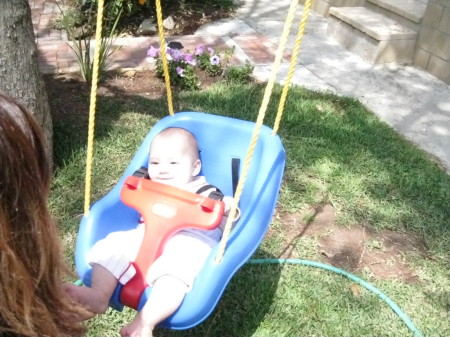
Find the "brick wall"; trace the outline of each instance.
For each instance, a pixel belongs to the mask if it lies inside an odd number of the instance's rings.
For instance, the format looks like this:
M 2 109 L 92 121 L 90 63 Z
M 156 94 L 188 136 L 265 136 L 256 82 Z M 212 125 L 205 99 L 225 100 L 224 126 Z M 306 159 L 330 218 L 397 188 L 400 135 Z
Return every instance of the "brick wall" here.
M 416 46 L 416 53 L 414 59 L 414 64 L 426 70 L 433 75 L 447 83 L 450 84 L 450 0 L 429 0 L 425 14 L 422 20 Z

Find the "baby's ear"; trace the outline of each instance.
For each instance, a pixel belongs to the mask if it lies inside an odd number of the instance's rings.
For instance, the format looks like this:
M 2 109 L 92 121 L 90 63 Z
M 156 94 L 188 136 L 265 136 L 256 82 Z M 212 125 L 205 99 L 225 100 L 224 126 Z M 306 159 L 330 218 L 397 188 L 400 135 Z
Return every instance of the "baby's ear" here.
M 201 161 L 198 159 L 197 159 L 193 166 L 193 171 L 192 176 L 196 176 L 200 173 L 201 169 Z

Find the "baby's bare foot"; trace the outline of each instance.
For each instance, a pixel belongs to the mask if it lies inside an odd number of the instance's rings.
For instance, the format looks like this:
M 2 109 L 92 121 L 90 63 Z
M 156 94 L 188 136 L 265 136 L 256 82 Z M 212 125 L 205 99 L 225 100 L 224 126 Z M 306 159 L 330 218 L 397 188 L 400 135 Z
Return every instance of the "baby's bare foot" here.
M 83 302 L 83 299 L 81 295 L 80 297 L 80 287 L 77 286 L 73 284 L 64 284 L 63 287 L 65 291 L 75 302 L 79 304 L 86 309 L 83 314 L 78 317 L 73 318 L 76 321 L 84 321 L 91 318 L 96 316 L 96 313 Z
M 93 317 L 97 314 L 101 314 L 106 312 L 108 305 L 109 296 L 102 293 L 100 290 L 84 286 L 77 286 L 73 284 L 65 284 L 65 290 L 72 298 L 83 306 L 87 309 L 93 312 L 93 315 L 89 318 Z
M 141 318 L 139 314 L 138 315 L 132 322 L 125 326 L 121 329 L 120 333 L 122 337 L 151 337 L 153 336 L 152 331 L 153 331 L 153 327 L 151 326 Z

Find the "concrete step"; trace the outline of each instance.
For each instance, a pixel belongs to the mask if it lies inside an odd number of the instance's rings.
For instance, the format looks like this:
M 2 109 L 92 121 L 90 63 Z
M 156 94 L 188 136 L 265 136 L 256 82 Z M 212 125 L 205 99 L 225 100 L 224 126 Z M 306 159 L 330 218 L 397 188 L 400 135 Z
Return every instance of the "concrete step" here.
M 386 10 L 396 14 L 415 23 L 420 23 L 424 15 L 427 6 L 428 0 L 367 0 L 367 2 L 372 4 L 380 8 L 386 9 Z
M 329 13 L 329 8 L 334 7 L 353 7 L 362 6 L 364 5 L 366 0 L 314 0 L 311 5 L 311 9 L 316 12 L 325 17 L 328 17 Z M 307 0 L 299 0 L 300 4 L 305 4 Z
M 369 9 L 365 7 L 331 7 L 329 11 L 328 35 L 333 37 L 348 49 L 354 52 L 372 63 L 387 63 L 391 62 L 412 63 L 417 35 L 417 31 L 400 24 L 395 20 Z
M 413 30 L 399 24 L 394 20 L 364 7 L 332 7 L 330 10 L 330 14 L 356 28 L 367 34 L 377 40 L 389 40 L 408 39 L 415 38 L 417 33 Z

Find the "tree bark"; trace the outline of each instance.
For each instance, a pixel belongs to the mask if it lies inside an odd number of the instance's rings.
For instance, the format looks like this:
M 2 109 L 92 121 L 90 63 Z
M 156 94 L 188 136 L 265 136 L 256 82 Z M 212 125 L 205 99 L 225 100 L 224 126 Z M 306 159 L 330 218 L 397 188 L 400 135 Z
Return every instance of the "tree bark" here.
M 49 149 L 49 153 L 52 154 L 52 122 L 49 103 L 45 85 L 39 69 L 37 57 L 37 48 L 32 24 L 31 11 L 28 0 L 0 0 L 0 90 L 19 100 L 29 109 L 43 129 L 48 141 Z

